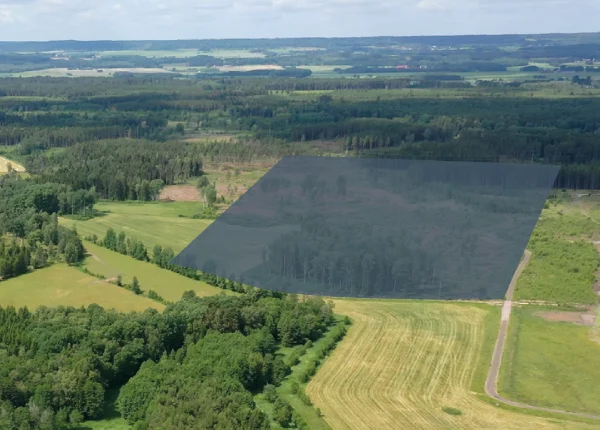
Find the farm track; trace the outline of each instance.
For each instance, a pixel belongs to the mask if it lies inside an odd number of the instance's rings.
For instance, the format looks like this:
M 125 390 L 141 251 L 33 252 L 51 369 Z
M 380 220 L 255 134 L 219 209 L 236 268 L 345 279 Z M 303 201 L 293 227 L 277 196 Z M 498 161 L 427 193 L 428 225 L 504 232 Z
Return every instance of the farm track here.
M 477 367 L 487 358 L 482 356 L 487 310 L 481 307 L 447 303 L 364 300 L 335 300 L 336 313 L 350 316 L 354 320 L 349 332 L 307 387 L 307 392 L 315 406 L 321 409 L 328 424 L 334 429 L 444 429 L 453 428 L 496 429 L 595 428 L 581 423 L 566 423 L 505 410 L 479 400 L 471 390 Z M 462 410 L 462 415 L 454 416 L 441 411 L 444 406 Z
M 540 407 L 510 400 L 503 397 L 498 393 L 497 389 L 499 373 L 511 314 L 512 310 L 512 300 L 517 280 L 529 262 L 532 254 L 529 250 L 525 250 L 524 257 L 514 274 L 506 294 L 506 300 L 503 305 L 501 319 L 500 328 L 488 376 L 486 380 L 485 389 L 486 394 L 498 401 L 511 406 L 520 408 L 579 417 L 589 419 L 600 420 L 600 416 L 598 415 L 574 412 L 550 408 Z

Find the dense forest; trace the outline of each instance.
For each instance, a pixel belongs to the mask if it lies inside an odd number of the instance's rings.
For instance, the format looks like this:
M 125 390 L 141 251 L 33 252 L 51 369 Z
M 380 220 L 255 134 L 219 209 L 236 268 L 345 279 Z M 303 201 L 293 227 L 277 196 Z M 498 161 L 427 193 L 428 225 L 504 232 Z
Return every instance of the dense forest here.
M 335 151 L 358 155 L 431 159 L 562 164 L 563 168 L 555 186 L 570 188 L 600 188 L 599 122 L 595 113 L 600 107 L 600 98 L 593 96 L 536 97 L 537 92 L 559 92 L 575 84 L 568 82 L 540 83 L 495 83 L 476 85 L 457 80 L 387 78 L 359 79 L 228 78 L 201 81 L 166 78 L 104 78 L 59 79 L 55 78 L 1 79 L 0 87 L 0 144 L 24 161 L 26 167 L 43 178 L 81 189 L 94 188 L 101 198 L 150 200 L 155 196 L 161 185 L 177 183 L 201 174 L 202 161 L 217 156 L 243 161 L 264 155 L 277 156 L 305 151 L 311 141 L 337 141 Z M 237 136 L 232 145 L 213 144 L 209 137 L 198 143 L 180 142 L 188 136 L 209 135 L 216 132 Z M 435 91 L 433 97 L 424 91 Z
M 199 299 L 191 292 L 161 313 L 151 310 L 140 313 L 122 314 L 93 305 L 86 308 L 41 308 L 32 313 L 26 309 L 0 308 L 0 355 L 3 364 L 0 368 L 0 427 L 4 429 L 72 429 L 84 420 L 98 417 L 103 412 L 105 392 L 121 388 L 117 403 L 120 413 L 136 428 L 269 428 L 269 418 L 255 407 L 252 395 L 267 385 L 278 385 L 289 372 L 289 366 L 276 351 L 281 346 L 292 346 L 319 339 L 333 322 L 332 307 L 318 299 L 275 298 L 265 291 L 256 290 L 240 297 L 220 296 Z
M 98 142 L 79 143 L 62 151 L 49 156 L 37 153 L 28 158 L 27 167 L 30 172 L 39 175 L 40 181 L 55 181 L 68 185 L 74 189 L 94 189 L 99 198 L 118 200 L 135 200 L 148 201 L 154 199 L 164 185 L 171 185 L 202 174 L 202 162 L 198 149 L 184 143 L 168 142 L 154 142 L 139 139 L 133 142 L 125 140 L 105 140 Z

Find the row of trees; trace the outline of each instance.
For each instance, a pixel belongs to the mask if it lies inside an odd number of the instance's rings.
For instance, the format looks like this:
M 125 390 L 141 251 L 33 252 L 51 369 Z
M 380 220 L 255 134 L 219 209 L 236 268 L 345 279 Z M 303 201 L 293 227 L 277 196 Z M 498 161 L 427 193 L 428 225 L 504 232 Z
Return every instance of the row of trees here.
M 140 261 L 150 261 L 146 248 L 142 242 L 134 238 L 127 238 L 124 232 L 121 232 L 117 235 L 113 229 L 109 228 L 106 233 L 104 238 L 100 244 L 106 248 L 124 255 L 128 255 Z

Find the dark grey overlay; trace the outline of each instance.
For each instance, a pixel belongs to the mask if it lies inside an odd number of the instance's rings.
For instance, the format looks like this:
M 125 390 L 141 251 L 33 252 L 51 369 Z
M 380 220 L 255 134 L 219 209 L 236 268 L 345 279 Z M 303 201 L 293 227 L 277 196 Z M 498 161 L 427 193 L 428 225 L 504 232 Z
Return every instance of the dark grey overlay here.
M 438 299 L 501 299 L 504 295 L 559 170 L 559 166 L 360 158 L 290 156 L 284 158 L 173 260 L 174 264 L 196 269 L 257 287 L 294 293 L 331 296 Z

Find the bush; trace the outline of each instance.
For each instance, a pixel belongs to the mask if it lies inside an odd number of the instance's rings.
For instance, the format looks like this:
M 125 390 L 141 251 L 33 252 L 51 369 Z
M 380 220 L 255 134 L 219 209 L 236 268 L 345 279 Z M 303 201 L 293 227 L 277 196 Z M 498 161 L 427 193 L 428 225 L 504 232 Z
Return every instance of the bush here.
M 166 300 L 156 292 L 153 290 L 149 290 L 148 295 L 149 298 L 156 301 L 161 303 L 166 304 Z
M 290 423 L 292 420 L 293 409 L 291 407 L 288 403 L 279 398 L 275 403 L 273 410 L 274 416 L 275 421 L 280 425 L 285 428 L 289 427 Z
M 462 415 L 462 411 L 458 409 L 451 407 L 442 407 L 442 409 L 446 414 L 457 416 Z
M 313 404 L 307 394 L 303 391 L 299 391 L 298 394 L 297 394 L 300 399 L 305 405 L 310 406 Z
M 275 386 L 271 384 L 266 384 L 263 390 L 266 400 L 272 403 L 275 403 L 278 397 L 276 391 Z

